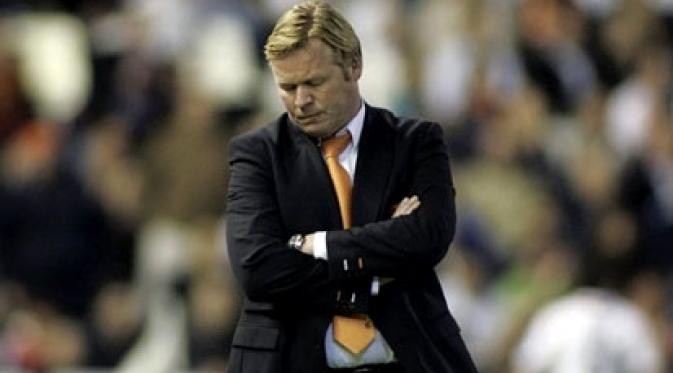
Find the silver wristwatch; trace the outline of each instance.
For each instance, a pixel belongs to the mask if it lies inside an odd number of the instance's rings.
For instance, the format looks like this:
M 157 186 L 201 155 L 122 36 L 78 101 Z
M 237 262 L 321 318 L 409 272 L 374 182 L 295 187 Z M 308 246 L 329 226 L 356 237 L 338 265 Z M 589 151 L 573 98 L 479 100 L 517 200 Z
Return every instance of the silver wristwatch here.
M 291 236 L 287 243 L 288 246 L 293 249 L 299 250 L 301 251 L 303 244 L 305 240 L 305 236 L 301 234 L 297 234 L 292 236 Z

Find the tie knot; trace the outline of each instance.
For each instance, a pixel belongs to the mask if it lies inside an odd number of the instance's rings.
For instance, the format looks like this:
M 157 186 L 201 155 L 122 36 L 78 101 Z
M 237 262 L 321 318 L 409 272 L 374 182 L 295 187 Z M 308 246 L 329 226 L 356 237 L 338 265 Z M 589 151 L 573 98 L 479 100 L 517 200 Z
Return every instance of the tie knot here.
M 351 135 L 348 131 L 341 135 L 333 137 L 323 142 L 322 149 L 323 156 L 326 158 L 333 157 L 337 157 L 341 154 L 351 141 Z

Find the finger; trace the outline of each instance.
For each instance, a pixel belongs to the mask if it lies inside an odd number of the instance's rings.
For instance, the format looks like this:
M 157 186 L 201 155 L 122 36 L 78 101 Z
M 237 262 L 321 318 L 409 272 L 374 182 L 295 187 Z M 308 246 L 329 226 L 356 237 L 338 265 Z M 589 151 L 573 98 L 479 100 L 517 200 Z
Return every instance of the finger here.
M 396 205 L 392 216 L 395 217 L 399 216 L 404 209 L 408 202 L 408 197 L 404 197 L 400 202 L 398 205 Z
M 416 200 L 418 201 L 414 201 L 410 207 L 410 209 L 409 213 L 410 213 L 416 210 L 421 205 L 420 201 Z
M 403 204 L 401 204 L 396 212 L 396 216 L 401 216 L 410 214 L 416 207 L 417 203 L 410 199 L 409 199 Z
M 404 212 L 403 210 L 404 215 L 407 215 L 411 213 L 417 209 L 420 205 L 420 201 L 417 196 L 413 196 L 407 201 L 409 202 L 405 205 Z
M 407 215 L 413 212 L 418 206 L 418 204 L 409 204 L 405 209 L 403 212 L 404 215 Z
M 400 211 L 403 213 L 408 213 L 408 212 L 412 207 L 414 203 L 412 199 L 411 198 L 407 198 L 401 205 L 401 207 Z
M 397 217 L 401 214 L 403 209 L 403 205 L 401 204 L 399 205 L 398 205 L 393 213 L 392 217 Z
M 421 202 L 420 203 L 420 199 L 416 196 L 414 194 L 410 200 L 410 204 L 412 207 L 412 209 L 415 209 L 419 207 Z
M 420 201 L 417 195 L 412 196 L 403 198 L 398 205 L 394 206 L 394 211 L 392 217 L 397 217 L 410 214 L 420 206 Z

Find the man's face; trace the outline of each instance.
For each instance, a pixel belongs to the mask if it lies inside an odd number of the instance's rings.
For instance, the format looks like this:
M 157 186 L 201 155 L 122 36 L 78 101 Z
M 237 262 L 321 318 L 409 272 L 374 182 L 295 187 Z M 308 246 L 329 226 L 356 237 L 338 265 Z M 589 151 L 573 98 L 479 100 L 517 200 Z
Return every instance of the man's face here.
M 291 119 L 303 132 L 314 137 L 323 138 L 329 137 L 346 124 L 357 112 L 361 102 L 357 82 L 361 74 L 361 65 L 358 61 L 344 68 L 336 63 L 334 53 L 326 44 L 316 39 L 310 39 L 306 46 L 291 53 L 283 58 L 272 60 L 270 64 L 279 90 L 279 94 Z

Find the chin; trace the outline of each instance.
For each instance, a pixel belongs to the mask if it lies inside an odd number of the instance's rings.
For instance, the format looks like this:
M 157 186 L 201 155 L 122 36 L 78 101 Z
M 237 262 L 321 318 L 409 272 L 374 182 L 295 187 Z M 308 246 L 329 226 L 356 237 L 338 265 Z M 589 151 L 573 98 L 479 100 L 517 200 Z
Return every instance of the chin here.
M 302 131 L 308 135 L 315 137 L 324 137 L 328 135 L 328 131 L 327 131 L 318 124 L 304 124 L 298 126 Z

